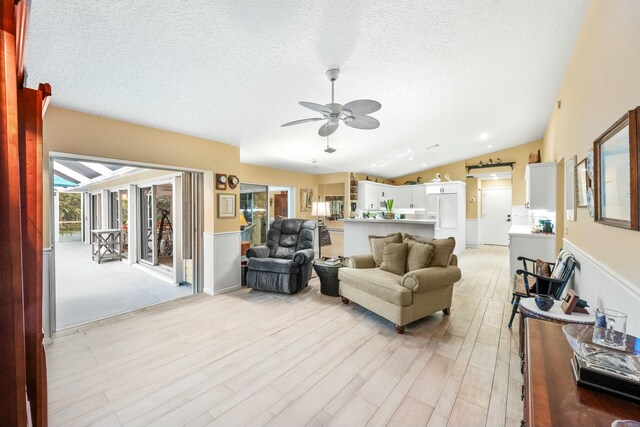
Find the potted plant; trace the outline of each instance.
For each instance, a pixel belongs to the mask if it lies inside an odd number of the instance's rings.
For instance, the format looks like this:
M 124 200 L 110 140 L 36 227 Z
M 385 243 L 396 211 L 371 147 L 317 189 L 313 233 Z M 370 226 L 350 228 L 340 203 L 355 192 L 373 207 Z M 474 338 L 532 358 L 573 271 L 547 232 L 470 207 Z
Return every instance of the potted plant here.
M 385 218 L 388 219 L 394 219 L 394 215 L 392 211 L 393 207 L 394 200 L 392 199 L 387 199 L 385 202 L 386 207 L 387 211 L 385 214 Z

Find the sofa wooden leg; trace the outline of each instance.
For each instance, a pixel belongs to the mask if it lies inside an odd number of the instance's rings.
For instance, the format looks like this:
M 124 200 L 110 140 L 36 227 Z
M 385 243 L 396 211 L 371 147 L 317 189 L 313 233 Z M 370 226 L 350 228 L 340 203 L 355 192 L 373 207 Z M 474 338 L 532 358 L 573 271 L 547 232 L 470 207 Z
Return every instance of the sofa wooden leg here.
M 398 334 L 404 334 L 405 330 L 405 326 L 401 326 L 395 325 L 395 329 Z
M 448 308 L 443 309 L 444 316 L 445 315 L 450 315 L 450 307 Z
M 340 297 L 342 298 L 342 303 L 345 304 L 349 304 L 350 300 L 344 297 Z

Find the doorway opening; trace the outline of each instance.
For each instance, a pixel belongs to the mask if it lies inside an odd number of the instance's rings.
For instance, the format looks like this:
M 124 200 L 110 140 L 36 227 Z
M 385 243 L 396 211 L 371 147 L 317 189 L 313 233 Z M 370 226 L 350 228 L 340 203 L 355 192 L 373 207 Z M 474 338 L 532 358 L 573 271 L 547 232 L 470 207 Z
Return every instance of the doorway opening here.
M 50 156 L 51 182 L 56 182 L 52 189 L 52 244 L 55 265 L 50 305 L 52 331 L 58 331 L 174 299 L 185 297 L 202 291 L 202 248 L 200 236 L 202 232 L 202 173 L 137 166 L 133 164 L 92 161 L 66 156 Z

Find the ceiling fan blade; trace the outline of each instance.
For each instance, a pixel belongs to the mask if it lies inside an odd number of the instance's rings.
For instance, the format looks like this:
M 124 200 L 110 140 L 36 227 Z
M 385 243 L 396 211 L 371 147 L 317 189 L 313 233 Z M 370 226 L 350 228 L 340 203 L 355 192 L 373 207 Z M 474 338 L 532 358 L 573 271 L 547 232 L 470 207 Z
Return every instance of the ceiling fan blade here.
M 332 134 L 338 127 L 339 123 L 327 123 L 320 127 L 320 128 L 318 132 L 321 137 L 326 137 Z
M 310 102 L 300 101 L 299 104 L 304 107 L 321 113 L 326 114 L 328 115 L 332 113 L 331 109 L 323 105 L 315 103 Z
M 364 115 L 365 116 L 359 116 L 355 117 L 350 121 L 346 120 L 344 121 L 347 126 L 358 129 L 363 129 L 367 130 L 374 129 L 378 128 L 380 126 L 380 122 L 376 119 L 372 117 Z
M 299 124 L 309 122 L 315 121 L 324 120 L 323 118 L 308 118 L 306 119 L 302 119 L 289 122 L 281 125 L 281 127 L 285 127 Z
M 351 111 L 351 116 L 358 116 L 372 113 L 381 109 L 381 105 L 378 101 L 366 99 L 359 100 L 355 100 L 343 105 L 342 109 Z

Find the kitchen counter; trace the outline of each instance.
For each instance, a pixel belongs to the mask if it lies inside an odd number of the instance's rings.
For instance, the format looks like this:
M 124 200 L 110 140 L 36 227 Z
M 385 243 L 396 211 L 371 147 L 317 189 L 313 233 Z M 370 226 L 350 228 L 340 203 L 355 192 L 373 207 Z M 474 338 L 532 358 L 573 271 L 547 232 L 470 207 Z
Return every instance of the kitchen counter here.
M 556 234 L 531 233 L 531 226 L 525 225 L 517 225 L 513 224 L 509 232 L 510 246 L 510 278 L 514 275 L 517 270 L 523 268 L 523 263 L 517 259 L 520 256 L 535 260 L 539 259 L 548 262 L 554 262 L 556 255 Z
M 371 253 L 368 235 L 374 235 L 383 236 L 398 232 L 427 237 L 434 238 L 436 220 L 418 220 L 412 219 L 398 220 L 376 219 L 344 219 L 344 256 L 367 254 Z
M 366 219 L 344 219 L 345 222 L 353 222 L 376 223 L 391 223 L 412 224 L 434 224 L 437 222 L 434 220 L 408 219 L 373 219 L 370 218 Z
M 538 238 L 542 238 L 555 239 L 556 235 L 549 233 L 533 233 L 530 226 L 524 225 L 515 224 L 510 227 L 509 234 L 511 236 L 522 236 Z

